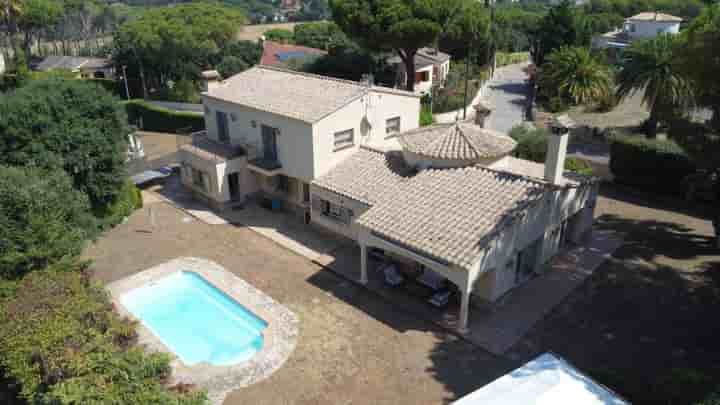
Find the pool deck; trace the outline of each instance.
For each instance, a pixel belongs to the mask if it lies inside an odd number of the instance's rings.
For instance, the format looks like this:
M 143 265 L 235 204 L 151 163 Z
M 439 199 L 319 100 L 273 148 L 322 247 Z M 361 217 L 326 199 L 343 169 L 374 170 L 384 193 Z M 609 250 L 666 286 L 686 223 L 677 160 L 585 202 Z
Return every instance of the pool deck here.
M 246 361 L 236 364 L 224 366 L 215 365 L 204 362 L 192 365 L 186 364 L 167 347 L 163 344 L 159 338 L 140 322 L 138 326 L 139 344 L 151 351 L 169 353 L 172 358 L 171 365 L 173 370 L 171 384 L 193 384 L 206 390 L 212 403 L 221 404 L 227 395 L 233 390 L 251 385 L 268 377 L 283 365 L 295 348 L 298 336 L 299 322 L 295 314 L 259 290 L 216 263 L 208 260 L 192 257 L 184 257 L 169 261 L 111 283 L 107 287 L 113 302 L 120 314 L 138 320 L 121 304 L 120 297 L 127 292 L 180 271 L 194 272 L 268 323 L 267 327 L 263 332 L 264 343 L 262 350 Z

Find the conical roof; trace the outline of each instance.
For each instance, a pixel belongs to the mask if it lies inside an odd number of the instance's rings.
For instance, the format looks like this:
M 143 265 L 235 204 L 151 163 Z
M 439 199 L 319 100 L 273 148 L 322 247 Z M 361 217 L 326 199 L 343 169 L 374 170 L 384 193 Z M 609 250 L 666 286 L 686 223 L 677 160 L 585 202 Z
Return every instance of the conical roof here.
M 516 146 L 516 142 L 508 136 L 502 133 L 484 128 L 468 122 L 457 122 L 446 124 L 438 124 L 424 127 L 409 131 L 401 135 L 398 139 L 404 150 L 434 159 L 472 161 L 503 156 L 511 152 Z

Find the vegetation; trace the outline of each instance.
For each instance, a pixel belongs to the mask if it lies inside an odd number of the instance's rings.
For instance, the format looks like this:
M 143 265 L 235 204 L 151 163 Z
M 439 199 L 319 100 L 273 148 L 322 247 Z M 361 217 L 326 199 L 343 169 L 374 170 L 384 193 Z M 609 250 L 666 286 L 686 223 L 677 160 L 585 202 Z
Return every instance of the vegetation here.
M 275 28 L 262 33 L 266 40 L 287 44 L 292 42 L 293 38 L 293 31 L 288 30 L 280 28 Z
M 123 103 L 130 122 L 145 130 L 151 131 L 175 133 L 187 133 L 199 131 L 205 129 L 205 123 L 203 115 L 189 112 L 178 112 L 155 106 L 148 103 L 142 100 L 131 100 Z
M 420 115 L 420 126 L 426 126 L 431 125 L 435 123 L 435 119 L 433 114 L 430 108 L 427 104 L 423 104 L 421 108 Z
M 468 74 L 470 78 L 468 82 L 467 99 L 465 96 L 465 87 L 466 65 L 467 61 L 457 61 L 451 65 L 450 71 L 448 74 L 447 81 L 444 87 L 435 89 L 432 97 L 433 109 L 433 113 L 443 113 L 461 109 L 471 102 L 483 82 L 489 78 L 489 73 L 487 68 L 478 66 L 470 61 L 469 71 Z
M 529 54 L 526 52 L 498 52 L 496 55 L 496 61 L 497 67 L 500 67 L 508 65 L 529 62 Z
M 509 135 L 517 142 L 517 146 L 513 154 L 516 157 L 540 163 L 544 163 L 546 158 L 547 146 L 547 138 L 549 134 L 546 129 L 536 128 L 530 128 L 521 125 L 515 127 L 510 131 Z M 592 168 L 586 161 L 571 157 L 566 159 L 564 166 L 565 170 L 584 175 L 592 175 Z
M 587 29 L 583 15 L 568 1 L 566 0 L 556 6 L 551 8 L 545 16 L 541 18 L 537 26 L 531 28 L 530 33 L 531 38 L 530 49 L 533 60 L 538 66 L 542 66 L 545 62 L 546 56 L 559 49 L 565 46 L 577 46 L 581 47 L 589 45 L 591 34 Z
M 607 97 L 613 90 L 612 76 L 609 67 L 592 56 L 587 48 L 563 46 L 549 55 L 540 72 L 538 81 L 545 97 L 559 97 L 572 103 L 588 105 Z
M 127 71 L 130 77 L 140 77 L 145 99 L 150 87 L 165 89 L 170 88 L 169 83 L 184 80 L 197 80 L 200 72 L 210 66 L 212 61 L 216 59 L 223 45 L 231 40 L 245 19 L 238 11 L 212 3 L 190 3 L 166 8 L 150 9 L 134 20 L 123 24 L 114 35 L 113 59 L 116 63 L 128 66 Z
M 649 40 L 634 42 L 624 53 L 625 61 L 617 79 L 618 83 L 617 95 L 621 99 L 638 91 L 643 91 L 643 101 L 650 111 L 650 116 L 645 125 L 646 134 L 653 139 L 657 133 L 657 126 L 663 112 L 671 112 L 675 109 L 688 107 L 692 102 L 692 90 L 688 81 L 675 67 L 674 56 L 674 50 L 679 40 L 668 33 Z
M 3 290 L 13 292 L 0 299 L 0 365 L 7 375 L 20 384 L 22 398 L 33 404 L 89 404 L 94 403 L 192 405 L 206 403 L 203 392 L 183 394 L 165 387 L 163 383 L 170 374 L 169 358 L 163 354 L 145 354 L 140 346 L 135 346 L 136 334 L 133 323 L 115 314 L 102 286 L 91 284 L 79 265 L 72 263 L 59 263 L 41 271 L 30 273 L 21 280 L 10 284 L 5 281 Z
M 125 114 L 115 98 L 96 85 L 77 80 L 65 80 L 55 77 L 35 81 L 0 99 L 0 156 L 0 164 L 12 166 L 35 166 L 52 170 L 62 169 L 72 177 L 74 187 L 87 195 L 93 208 L 98 210 L 113 202 L 124 184 L 126 176 L 124 163 L 127 146 L 127 135 L 130 131 Z
M 664 193 L 680 193 L 684 192 L 685 179 L 696 171 L 696 166 L 683 149 L 676 142 L 623 136 L 615 136 L 611 138 L 610 163 L 610 169 L 614 177 L 615 182 L 632 186 L 649 191 Z
M 325 50 L 336 47 L 350 41 L 335 22 L 321 21 L 294 25 L 293 40 L 294 44 Z
M 33 270 L 41 269 L 53 262 L 79 254 L 86 240 L 96 234 L 96 220 L 90 213 L 90 206 L 87 196 L 75 189 L 69 176 L 61 170 L 43 170 L 36 168 L 17 168 L 0 166 L 0 227 L 3 231 L 0 236 L 0 278 L 17 278 Z

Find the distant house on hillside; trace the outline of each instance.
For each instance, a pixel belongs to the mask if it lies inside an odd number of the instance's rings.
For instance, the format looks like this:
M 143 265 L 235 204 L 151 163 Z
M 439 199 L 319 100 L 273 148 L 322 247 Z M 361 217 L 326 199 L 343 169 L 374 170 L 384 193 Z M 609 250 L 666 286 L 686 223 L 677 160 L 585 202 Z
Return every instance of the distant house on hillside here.
M 593 37 L 592 42 L 592 47 L 596 49 L 607 49 L 610 57 L 616 59 L 620 58 L 623 49 L 627 47 L 635 40 L 653 38 L 660 34 L 678 34 L 682 18 L 663 13 L 653 12 L 643 12 L 625 20 L 623 27 L 607 33 Z
M 433 48 L 426 47 L 420 49 L 415 56 L 415 93 L 420 94 L 425 94 L 430 92 L 433 86 L 442 86 L 447 78 L 449 72 L 450 62 L 450 55 Z M 403 87 L 406 82 L 407 78 L 404 64 L 398 55 L 387 59 L 388 64 L 396 65 L 396 87 Z
M 31 64 L 31 69 L 35 71 L 45 72 L 55 70 L 66 70 L 77 74 L 78 78 L 101 78 L 112 79 L 116 76 L 114 66 L 111 60 L 107 58 L 98 58 L 84 57 L 66 56 L 50 55 L 36 63 Z
M 265 40 L 263 43 L 263 52 L 261 58 L 260 64 L 265 66 L 288 67 L 288 64 L 293 60 L 305 59 L 315 57 L 319 57 L 327 54 L 327 52 L 320 49 L 296 45 L 286 44 Z

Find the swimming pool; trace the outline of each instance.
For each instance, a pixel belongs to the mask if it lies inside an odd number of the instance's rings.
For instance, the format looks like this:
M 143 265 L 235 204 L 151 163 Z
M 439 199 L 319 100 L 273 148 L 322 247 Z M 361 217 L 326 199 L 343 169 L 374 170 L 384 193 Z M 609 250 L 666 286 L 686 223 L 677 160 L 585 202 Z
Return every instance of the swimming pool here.
M 179 271 L 127 292 L 120 297 L 120 302 L 186 364 L 190 365 L 205 362 L 215 365 L 230 365 L 248 360 L 263 348 L 263 330 L 269 325 L 230 297 L 209 283 L 201 276 L 196 273 L 187 271 Z

